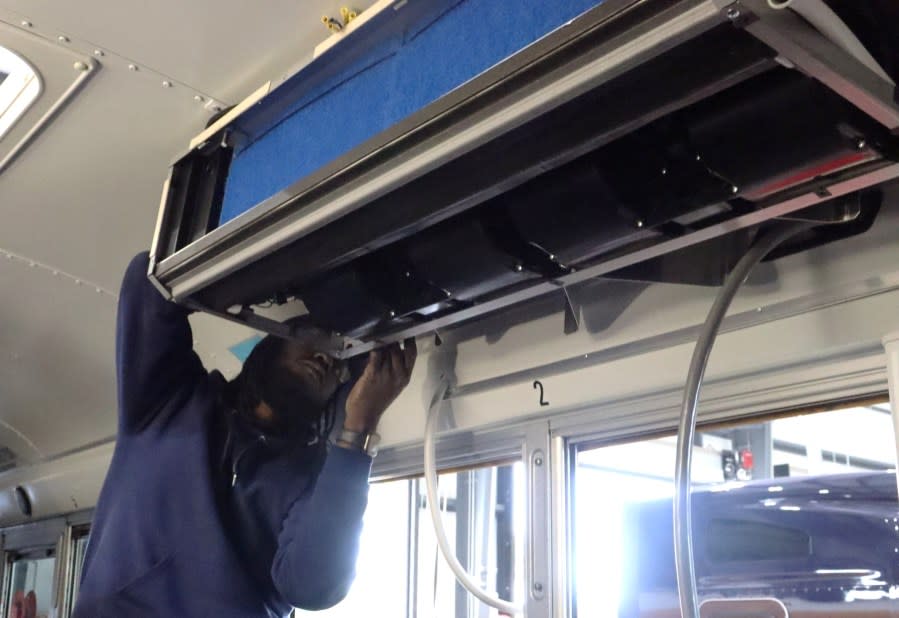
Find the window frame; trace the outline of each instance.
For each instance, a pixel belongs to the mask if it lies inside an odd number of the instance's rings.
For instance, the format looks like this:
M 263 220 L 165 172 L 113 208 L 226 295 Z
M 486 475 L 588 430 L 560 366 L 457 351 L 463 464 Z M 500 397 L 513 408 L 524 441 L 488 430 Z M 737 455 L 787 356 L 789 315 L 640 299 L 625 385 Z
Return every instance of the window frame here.
M 14 50 L 0 45 L 0 71 L 7 76 L 0 83 L 0 106 L 7 100 L 6 106 L 0 108 L 0 140 L 10 133 L 16 125 L 27 113 L 44 92 L 44 84 L 40 74 L 35 67 L 26 57 Z

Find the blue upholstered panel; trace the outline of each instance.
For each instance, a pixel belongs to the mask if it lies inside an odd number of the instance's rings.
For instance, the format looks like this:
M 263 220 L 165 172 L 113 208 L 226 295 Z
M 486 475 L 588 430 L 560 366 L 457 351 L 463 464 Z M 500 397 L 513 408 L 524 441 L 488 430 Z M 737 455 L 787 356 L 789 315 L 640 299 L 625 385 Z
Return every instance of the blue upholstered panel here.
M 221 222 L 230 220 L 441 97 L 597 4 L 602 0 L 462 0 L 429 22 L 409 25 L 402 35 L 386 38 L 366 54 L 363 61 L 338 71 L 307 91 L 291 105 L 286 116 L 259 128 L 234 158 L 225 193 Z M 328 62 L 328 56 L 323 56 L 316 62 Z

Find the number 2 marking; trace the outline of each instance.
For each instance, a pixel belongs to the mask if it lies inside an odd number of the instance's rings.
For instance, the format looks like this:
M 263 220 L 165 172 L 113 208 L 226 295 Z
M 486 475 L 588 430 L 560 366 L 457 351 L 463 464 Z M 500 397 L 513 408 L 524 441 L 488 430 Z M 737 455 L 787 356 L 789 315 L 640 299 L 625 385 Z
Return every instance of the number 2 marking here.
M 541 407 L 550 405 L 550 403 L 544 399 L 544 386 L 539 380 L 535 380 L 533 384 L 533 389 L 539 389 L 540 395 L 539 399 L 539 403 Z

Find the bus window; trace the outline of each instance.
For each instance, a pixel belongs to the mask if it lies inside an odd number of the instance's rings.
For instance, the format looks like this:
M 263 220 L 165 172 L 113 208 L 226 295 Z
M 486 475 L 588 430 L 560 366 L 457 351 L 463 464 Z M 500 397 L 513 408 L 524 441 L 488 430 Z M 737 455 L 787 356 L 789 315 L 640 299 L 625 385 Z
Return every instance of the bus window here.
M 423 616 L 438 618 L 477 618 L 496 615 L 495 611 L 483 606 L 458 584 L 439 551 L 429 512 L 423 479 L 378 482 L 371 486 L 362 535 L 355 581 L 347 597 L 335 607 L 315 614 L 327 618 L 346 618 L 371 615 L 404 617 Z M 524 526 L 524 470 L 521 463 L 439 474 L 438 489 L 445 530 L 459 560 L 491 593 L 507 600 L 523 599 L 522 559 Z M 295 618 L 313 613 L 295 610 Z
M 790 616 L 847 614 L 848 609 L 872 616 L 892 616 L 899 612 L 899 578 L 893 566 L 899 551 L 899 501 L 897 497 L 895 436 L 889 406 L 875 405 L 712 429 L 700 433 L 694 446 L 693 499 L 694 554 L 700 598 L 705 615 L 725 615 L 740 603 L 754 599 L 778 608 L 782 604 Z M 672 510 L 675 437 L 666 437 L 601 447 L 575 447 L 573 498 L 575 583 L 573 605 L 578 616 L 618 616 L 624 618 L 679 615 L 673 553 Z
M 11 559 L 8 586 L 6 615 L 10 618 L 23 618 L 33 616 L 37 618 L 49 618 L 52 600 L 55 565 L 55 558 L 51 549 L 36 553 L 17 556 Z
M 81 575 L 89 537 L 89 527 L 81 527 L 73 529 L 72 538 L 72 545 L 69 586 L 69 607 L 66 615 L 70 615 L 74 607 L 74 603 L 77 599 L 80 588 Z
M 514 602 L 522 602 L 524 581 L 522 566 L 524 523 L 524 467 L 520 462 L 508 465 L 481 468 L 439 475 L 440 507 L 447 536 L 459 560 L 490 594 Z M 417 616 L 432 616 L 436 618 L 472 618 L 496 615 L 496 611 L 486 607 L 466 591 L 456 580 L 440 554 L 427 505 L 424 482 L 418 480 L 419 506 L 417 516 L 417 534 L 415 605 Z
M 402 480 L 371 484 L 369 495 L 369 500 L 364 519 L 359 553 L 356 566 L 356 578 L 346 598 L 336 606 L 327 610 L 314 612 L 295 611 L 295 617 L 313 615 L 325 618 L 354 618 L 360 616 L 377 615 L 402 617 L 406 615 L 409 577 L 407 549 L 410 535 L 409 514 L 414 481 Z

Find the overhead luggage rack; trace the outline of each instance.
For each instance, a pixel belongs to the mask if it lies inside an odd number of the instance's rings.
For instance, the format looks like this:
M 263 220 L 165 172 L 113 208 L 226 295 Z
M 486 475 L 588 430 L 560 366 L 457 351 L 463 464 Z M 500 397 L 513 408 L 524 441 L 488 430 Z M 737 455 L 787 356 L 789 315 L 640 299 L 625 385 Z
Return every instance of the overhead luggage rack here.
M 383 62 L 403 67 L 413 100 L 429 87 L 415 82 L 428 72 L 401 51 L 413 43 L 427 50 L 430 29 L 442 28 L 436 43 L 453 39 L 453 28 L 465 28 L 461 7 L 475 15 L 479 0 L 423 9 L 414 3 L 378 16 L 277 88 L 265 88 L 240 112 L 215 123 L 171 169 L 165 186 L 151 258 L 151 279 L 176 302 L 283 335 L 296 334 L 297 317 L 335 334 L 335 352 L 349 357 L 383 343 L 438 330 L 602 276 L 709 284 L 720 283 L 732 254 L 748 244 L 766 220 L 789 217 L 850 224 L 821 228 L 796 239 L 795 251 L 865 230 L 877 212 L 876 186 L 899 176 L 899 114 L 894 85 L 792 12 L 772 9 L 765 1 L 685 0 L 609 0 L 565 22 L 488 69 L 466 78 L 442 95 L 383 129 L 379 126 L 409 107 L 402 79 L 376 105 L 370 125 L 356 117 L 339 143 L 361 142 L 332 158 L 333 143 L 316 153 L 314 144 L 304 142 L 304 127 L 328 121 L 340 132 L 342 108 L 315 103 L 342 90 L 345 102 L 368 94 L 363 76 Z M 541 20 L 541 28 L 563 17 L 556 15 Z M 402 40 L 379 48 L 386 36 Z M 710 275 L 708 262 L 724 266 Z M 884 52 L 899 60 L 899 47 Z

